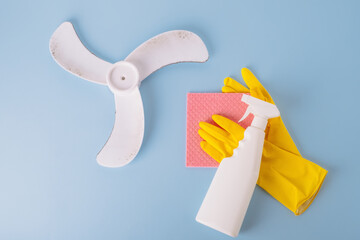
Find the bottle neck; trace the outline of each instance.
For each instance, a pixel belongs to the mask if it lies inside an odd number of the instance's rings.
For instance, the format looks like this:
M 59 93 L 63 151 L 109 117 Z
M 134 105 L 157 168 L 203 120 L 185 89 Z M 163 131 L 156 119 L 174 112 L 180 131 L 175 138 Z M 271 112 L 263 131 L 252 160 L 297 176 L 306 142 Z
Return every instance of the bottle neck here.
M 259 129 L 263 131 L 265 131 L 267 125 L 268 119 L 266 119 L 262 117 L 254 115 L 254 118 L 251 124 L 251 126 Z

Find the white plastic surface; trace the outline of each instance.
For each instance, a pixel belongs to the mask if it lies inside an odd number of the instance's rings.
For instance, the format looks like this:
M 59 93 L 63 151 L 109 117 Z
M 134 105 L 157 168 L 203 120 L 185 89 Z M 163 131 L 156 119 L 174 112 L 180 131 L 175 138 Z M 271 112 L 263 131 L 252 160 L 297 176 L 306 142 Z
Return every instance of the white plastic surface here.
M 101 59 L 97 57 L 86 48 L 82 43 L 78 37 L 74 29 L 72 24 L 69 22 L 64 22 L 59 26 L 53 34 L 50 40 L 49 48 L 52 55 L 55 61 L 66 70 L 75 75 L 86 80 L 100 84 L 106 85 L 106 75 L 108 71 L 112 64 Z
M 97 156 L 97 162 L 101 165 L 107 167 L 120 167 L 127 164 L 134 159 L 140 149 L 142 143 L 144 132 L 144 116 L 142 100 L 138 87 L 136 87 L 129 94 L 123 95 L 115 95 L 116 110 L 114 127 L 108 140 Z
M 108 72 L 106 79 L 109 87 L 112 92 L 117 95 L 125 95 L 129 93 L 139 86 L 140 81 L 139 80 L 139 73 L 137 69 L 132 63 L 124 61 L 120 61 L 120 62 L 115 63 L 112 67 Z
M 254 116 L 254 118 L 251 125 L 258 128 L 262 130 L 265 130 L 267 123 L 268 118 L 272 118 L 280 116 L 280 112 L 279 111 L 275 105 L 244 94 L 241 100 L 249 105 L 245 113 L 241 119 L 238 121 L 240 122 L 246 118 L 251 112 Z
M 167 65 L 182 62 L 205 62 L 208 58 L 208 53 L 206 47 L 200 38 L 196 34 L 187 31 L 179 30 L 162 33 L 145 42 L 133 51 L 124 61 L 120 61 L 114 64 L 109 63 L 95 56 L 87 49 L 83 46 L 70 22 L 65 22 L 59 26 L 51 37 L 49 46 L 51 54 L 57 63 L 68 71 L 82 78 L 90 81 L 108 86 L 115 96 L 116 112 L 114 127 L 112 132 L 107 142 L 97 156 L 97 160 L 100 165 L 108 167 L 119 167 L 125 165 L 135 158 L 141 146 L 144 132 L 144 116 L 142 100 L 138 89 L 141 81 L 153 72 Z
M 116 110 L 114 127 L 109 138 L 104 146 L 97 156 L 97 162 L 101 165 L 107 167 L 120 167 L 125 165 L 135 158 L 141 146 L 144 132 L 144 116 L 143 105 L 139 89 L 139 74 L 137 69 L 132 63 L 121 61 L 113 65 L 107 75 L 107 80 L 109 87 L 115 96 L 115 104 Z
M 239 146 L 235 149 L 231 157 L 223 159 L 218 168 L 202 204 L 196 217 L 197 221 L 212 228 L 231 236 L 236 237 L 239 233 L 241 227 L 258 179 L 265 135 L 264 130 L 259 128 L 252 123 L 245 131 L 243 140 L 239 141 Z M 246 102 L 250 104 L 249 107 L 254 110 L 254 120 L 256 117 L 266 120 L 270 117 L 276 117 L 280 115 L 275 105 L 261 101 L 250 96 L 244 95 Z M 261 114 L 260 118 L 257 114 Z
M 248 127 L 245 132 L 244 139 L 239 144 L 238 148 L 234 150 L 233 156 L 223 159 L 217 170 L 210 186 L 197 215 L 196 220 L 201 223 L 221 232 L 234 237 L 238 235 L 255 187 L 259 173 L 264 137 L 265 133 L 253 127 Z
M 160 34 L 145 42 L 128 55 L 125 60 L 134 64 L 139 70 L 140 74 L 139 78 L 140 82 L 153 72 L 167 65 L 183 62 L 203 62 L 207 61 L 209 57 L 207 49 L 200 37 L 191 32 L 183 30 L 175 30 Z

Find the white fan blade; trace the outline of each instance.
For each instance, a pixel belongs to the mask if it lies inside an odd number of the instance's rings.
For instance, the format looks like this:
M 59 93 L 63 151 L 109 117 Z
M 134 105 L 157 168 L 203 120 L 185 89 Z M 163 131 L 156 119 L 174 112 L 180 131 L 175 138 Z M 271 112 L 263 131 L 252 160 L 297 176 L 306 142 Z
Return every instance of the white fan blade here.
M 140 82 L 153 72 L 167 65 L 182 62 L 206 62 L 209 56 L 207 49 L 201 38 L 192 32 L 181 30 L 174 30 L 176 31 L 171 31 L 160 34 L 145 42 L 134 50 L 125 60 L 135 65 L 139 71 L 140 77 L 139 75 Z
M 142 100 L 138 87 L 134 87 L 136 88 L 128 94 L 123 95 L 121 94 L 115 95 L 115 100 L 116 110 L 114 127 L 108 140 L 101 151 L 97 154 L 97 162 L 101 165 L 107 167 L 120 167 L 125 165 L 135 158 L 141 146 L 144 132 L 144 114 Z
M 108 70 L 112 64 L 101 59 L 97 57 L 86 48 L 82 43 L 78 37 L 74 29 L 72 24 L 69 22 L 64 22 L 59 26 L 53 34 L 50 40 L 50 46 L 49 44 L 50 51 L 55 61 L 66 70 L 86 80 L 100 84 L 106 85 L 106 74 Z

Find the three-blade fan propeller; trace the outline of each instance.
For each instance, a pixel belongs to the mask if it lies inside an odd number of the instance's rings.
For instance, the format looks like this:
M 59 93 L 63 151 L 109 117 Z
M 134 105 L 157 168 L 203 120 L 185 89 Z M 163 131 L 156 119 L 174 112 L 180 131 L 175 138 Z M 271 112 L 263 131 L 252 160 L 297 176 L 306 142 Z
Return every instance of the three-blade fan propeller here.
M 82 44 L 70 22 L 63 22 L 53 34 L 50 41 L 50 51 L 56 62 L 66 70 L 86 80 L 100 84 L 107 85 L 114 94 L 116 107 L 114 128 L 107 142 L 97 156 L 97 160 L 100 165 L 108 167 L 118 167 L 126 165 L 135 158 L 141 146 L 144 133 L 144 114 L 142 101 L 139 89 L 140 83 L 153 72 L 167 65 L 182 62 L 205 62 L 208 58 L 208 52 L 205 45 L 197 35 L 188 31 L 179 30 L 166 32 L 156 36 L 145 42 L 136 49 L 122 61 L 112 64 L 97 57 L 93 54 Z

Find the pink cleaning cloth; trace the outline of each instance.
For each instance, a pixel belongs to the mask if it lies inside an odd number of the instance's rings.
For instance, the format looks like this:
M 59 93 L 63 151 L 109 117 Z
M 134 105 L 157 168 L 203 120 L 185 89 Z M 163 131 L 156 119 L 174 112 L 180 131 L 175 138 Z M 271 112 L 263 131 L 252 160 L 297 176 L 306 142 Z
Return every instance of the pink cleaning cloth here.
M 216 125 L 212 119 L 212 115 L 217 114 L 228 118 L 236 122 L 238 122 L 244 114 L 248 105 L 241 100 L 243 93 L 188 93 L 187 98 L 187 122 L 186 155 L 186 167 L 216 167 L 220 164 L 201 149 L 200 142 L 204 140 L 199 136 L 198 131 L 200 129 L 199 124 L 201 121 L 210 123 Z M 245 128 L 249 126 L 253 118 L 252 114 L 241 122 L 239 124 Z

